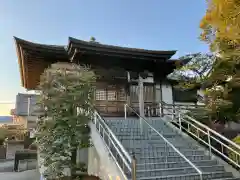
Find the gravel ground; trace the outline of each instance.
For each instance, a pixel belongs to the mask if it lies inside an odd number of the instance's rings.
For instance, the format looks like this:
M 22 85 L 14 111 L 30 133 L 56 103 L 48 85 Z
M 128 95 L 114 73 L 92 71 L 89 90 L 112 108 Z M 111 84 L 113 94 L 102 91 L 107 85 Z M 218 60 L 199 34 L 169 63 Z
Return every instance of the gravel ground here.
M 3 180 L 40 180 L 40 175 L 38 171 L 39 170 L 28 170 L 30 171 L 18 172 L 8 172 L 0 173 L 0 179 Z

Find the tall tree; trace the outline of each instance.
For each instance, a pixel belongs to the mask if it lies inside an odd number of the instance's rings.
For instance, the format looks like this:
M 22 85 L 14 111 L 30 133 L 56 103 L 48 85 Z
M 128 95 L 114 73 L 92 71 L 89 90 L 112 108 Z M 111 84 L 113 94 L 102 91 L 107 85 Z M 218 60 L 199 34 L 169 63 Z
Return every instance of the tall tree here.
M 201 35 L 202 40 L 203 40 L 210 44 L 211 50 L 214 52 L 221 53 L 219 54 L 224 55 L 228 54 L 231 55 L 232 51 L 236 51 L 237 48 L 239 53 L 240 33 L 240 1 L 238 0 L 208 0 L 207 3 L 208 3 L 208 7 L 205 15 L 202 20 L 200 24 L 200 26 L 203 30 L 202 34 Z
M 224 122 L 234 120 L 238 120 L 239 114 L 240 105 L 239 101 L 240 76 L 240 31 L 240 0 L 207 0 L 208 6 L 206 13 L 201 22 L 200 26 L 202 30 L 201 39 L 209 44 L 211 51 L 218 56 L 213 66 L 213 70 L 209 78 L 208 83 L 212 85 L 207 89 L 208 101 L 207 106 L 209 111 L 215 119 L 218 119 Z

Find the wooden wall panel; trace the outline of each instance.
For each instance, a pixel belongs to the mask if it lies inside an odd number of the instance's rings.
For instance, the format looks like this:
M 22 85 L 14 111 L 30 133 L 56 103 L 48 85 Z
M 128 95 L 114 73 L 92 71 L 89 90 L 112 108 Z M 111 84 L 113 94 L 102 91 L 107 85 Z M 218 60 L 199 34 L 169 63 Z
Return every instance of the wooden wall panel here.
M 126 93 L 124 87 L 126 86 L 122 84 L 114 85 L 112 85 L 105 82 L 101 83 L 98 82 L 96 85 L 95 100 L 95 105 L 99 112 L 105 115 L 113 116 L 115 115 L 119 115 L 123 116 L 124 112 L 124 104 L 126 103 L 127 99 Z

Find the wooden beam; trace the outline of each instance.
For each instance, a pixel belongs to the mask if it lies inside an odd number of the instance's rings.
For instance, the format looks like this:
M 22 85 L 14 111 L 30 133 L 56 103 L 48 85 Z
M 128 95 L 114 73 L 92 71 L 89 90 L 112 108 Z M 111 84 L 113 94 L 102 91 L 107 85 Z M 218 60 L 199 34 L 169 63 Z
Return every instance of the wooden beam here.
M 19 46 L 21 60 L 20 64 L 21 62 L 22 72 L 22 78 L 24 88 L 26 85 L 27 87 L 26 76 L 26 66 L 27 66 L 24 56 L 23 51 L 21 46 Z

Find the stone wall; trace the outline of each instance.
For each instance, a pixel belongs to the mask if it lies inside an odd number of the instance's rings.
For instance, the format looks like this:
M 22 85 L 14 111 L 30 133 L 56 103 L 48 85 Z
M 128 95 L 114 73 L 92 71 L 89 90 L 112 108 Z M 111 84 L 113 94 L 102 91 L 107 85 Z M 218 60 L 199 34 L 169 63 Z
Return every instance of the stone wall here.
M 11 140 L 7 142 L 6 155 L 6 159 L 14 159 L 15 157 L 16 150 L 17 151 L 19 151 L 24 149 L 24 142 L 22 141 Z
M 6 147 L 4 146 L 0 146 L 0 159 L 6 159 Z

